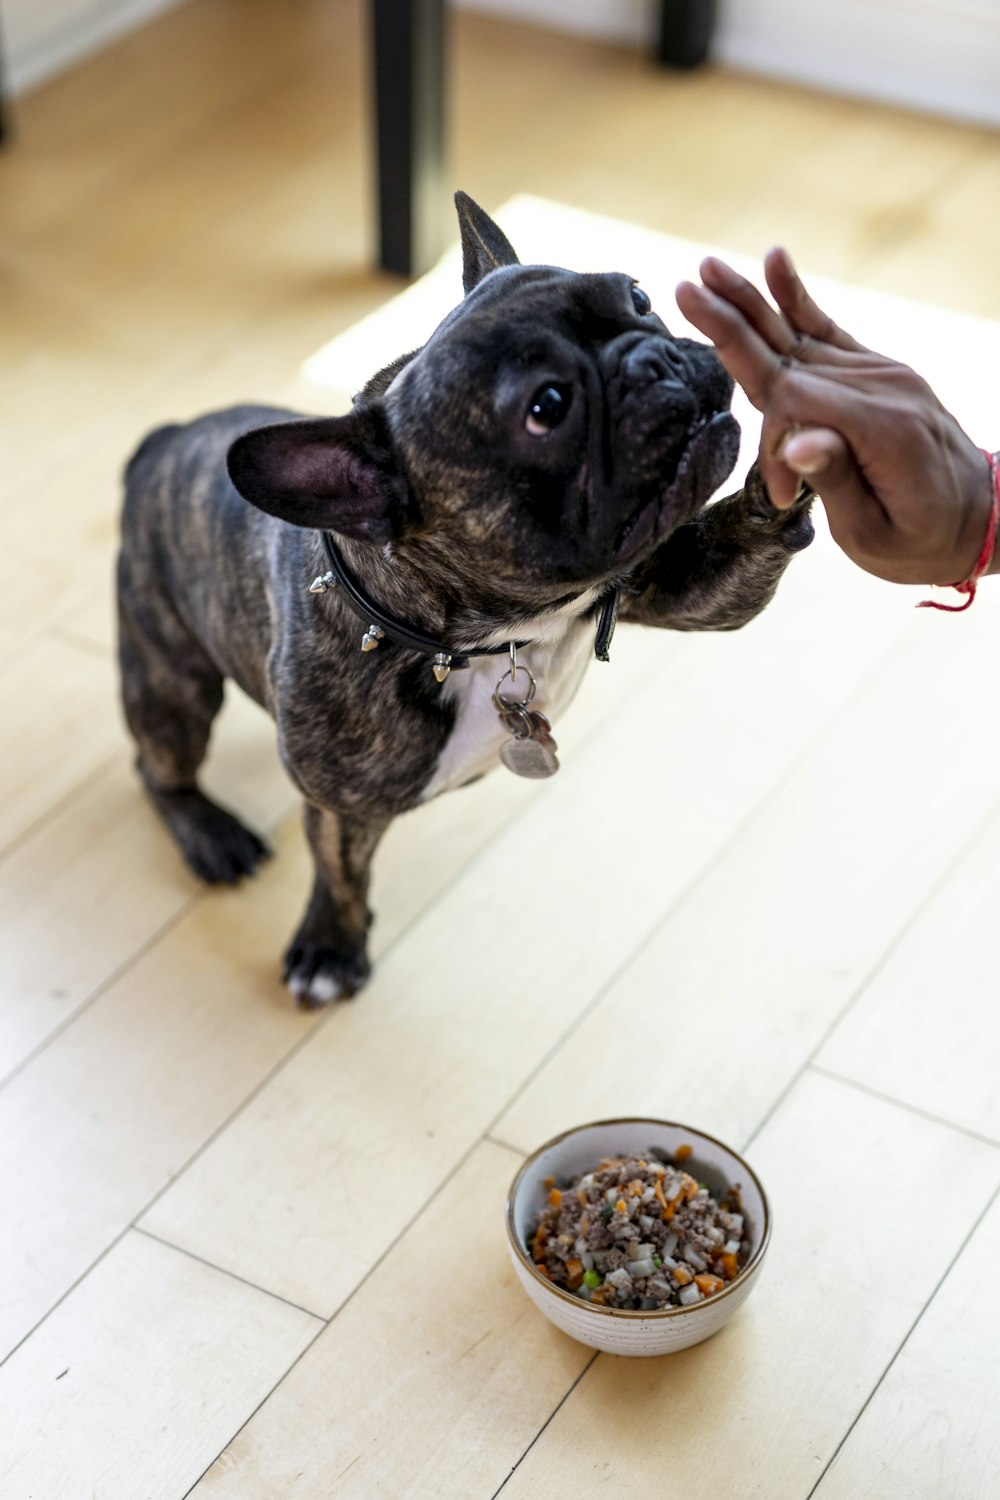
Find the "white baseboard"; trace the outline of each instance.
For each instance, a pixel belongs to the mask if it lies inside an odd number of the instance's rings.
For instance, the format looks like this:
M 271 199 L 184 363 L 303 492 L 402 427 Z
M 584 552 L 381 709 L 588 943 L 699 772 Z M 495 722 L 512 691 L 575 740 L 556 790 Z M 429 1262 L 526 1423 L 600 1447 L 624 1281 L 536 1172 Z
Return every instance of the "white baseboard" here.
M 723 0 L 714 56 L 730 65 L 844 93 L 992 125 L 1000 124 L 1000 7 L 995 0 L 806 0 Z
M 650 45 L 655 34 L 656 0 L 454 0 L 458 7 L 559 30 L 569 31 L 638 46 Z
M 153 16 L 177 4 L 179 0 L 0 0 L 6 67 L 6 87 L 15 96 L 67 68 Z

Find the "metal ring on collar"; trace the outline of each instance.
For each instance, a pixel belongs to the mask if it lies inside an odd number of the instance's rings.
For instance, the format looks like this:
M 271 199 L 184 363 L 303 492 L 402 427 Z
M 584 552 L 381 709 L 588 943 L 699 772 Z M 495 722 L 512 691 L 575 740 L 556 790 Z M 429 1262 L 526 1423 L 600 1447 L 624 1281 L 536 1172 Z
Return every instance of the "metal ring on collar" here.
M 521 669 L 528 675 L 529 685 L 527 696 L 519 702 L 504 696 L 500 690 L 505 680 L 510 677 L 513 683 L 512 673 L 510 667 L 500 678 L 494 690 L 493 697 L 494 705 L 499 712 L 508 711 L 518 708 L 526 708 L 533 700 L 536 694 L 537 686 L 536 680 L 530 669 L 522 665 Z

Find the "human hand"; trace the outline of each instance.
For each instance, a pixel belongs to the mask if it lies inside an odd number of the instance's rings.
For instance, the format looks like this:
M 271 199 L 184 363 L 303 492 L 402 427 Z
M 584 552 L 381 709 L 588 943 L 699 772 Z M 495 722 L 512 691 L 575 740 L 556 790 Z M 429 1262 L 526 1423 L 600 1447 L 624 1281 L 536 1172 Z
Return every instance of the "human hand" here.
M 941 404 L 925 381 L 908 367 L 865 348 L 835 324 L 808 295 L 786 252 L 775 248 L 765 259 L 765 274 L 777 311 L 752 284 L 723 262 L 709 257 L 699 267 L 704 286 L 684 282 L 677 288 L 677 302 L 684 316 L 714 343 L 722 361 L 763 415 L 759 462 L 774 506 L 788 508 L 803 477 L 823 499 L 833 537 L 858 566 L 891 582 L 947 585 L 971 576 L 990 525 L 994 478 L 988 460 Z M 996 554 L 986 571 L 1000 571 Z

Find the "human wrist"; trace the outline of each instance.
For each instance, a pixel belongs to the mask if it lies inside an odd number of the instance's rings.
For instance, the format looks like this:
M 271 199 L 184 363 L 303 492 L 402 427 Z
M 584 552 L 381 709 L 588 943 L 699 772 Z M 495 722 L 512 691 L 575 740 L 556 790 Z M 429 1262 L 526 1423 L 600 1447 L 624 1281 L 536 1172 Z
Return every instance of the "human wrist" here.
M 991 504 L 1000 504 L 1000 450 L 991 454 L 992 461 L 990 465 L 990 496 Z M 993 574 L 1000 573 L 1000 535 L 994 549 L 993 556 L 985 570 L 985 574 Z

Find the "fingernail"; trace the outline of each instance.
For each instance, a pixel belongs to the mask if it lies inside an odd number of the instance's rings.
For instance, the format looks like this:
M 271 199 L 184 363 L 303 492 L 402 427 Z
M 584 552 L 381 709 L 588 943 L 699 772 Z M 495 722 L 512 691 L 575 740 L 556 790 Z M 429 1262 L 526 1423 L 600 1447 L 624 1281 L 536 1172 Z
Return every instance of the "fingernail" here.
M 809 476 L 818 474 L 828 465 L 828 456 L 814 447 L 807 441 L 792 437 L 785 442 L 779 452 L 779 457 L 784 464 L 798 474 Z

